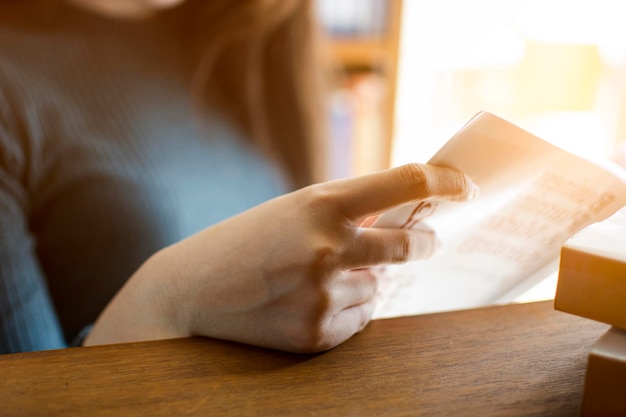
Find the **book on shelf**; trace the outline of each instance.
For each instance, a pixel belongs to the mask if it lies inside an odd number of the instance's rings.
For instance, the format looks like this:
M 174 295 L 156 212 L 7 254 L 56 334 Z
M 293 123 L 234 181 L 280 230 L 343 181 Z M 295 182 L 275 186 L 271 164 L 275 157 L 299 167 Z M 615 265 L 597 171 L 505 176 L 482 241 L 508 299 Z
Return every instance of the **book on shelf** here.
M 330 171 L 329 176 L 333 179 L 365 174 L 387 168 L 387 162 L 384 158 L 386 143 L 384 139 L 385 123 L 383 107 L 387 92 L 387 84 L 383 76 L 374 72 L 364 72 L 346 75 L 344 83 L 334 92 L 331 98 L 330 121 L 331 134 L 330 161 Z
M 409 262 L 405 264 L 384 266 L 378 272 L 381 276 L 381 304 L 374 318 L 393 317 L 508 303 L 539 282 L 557 271 L 561 247 L 568 239 L 587 226 L 606 219 L 626 204 L 626 172 L 608 162 L 594 162 L 568 152 L 491 113 L 481 112 L 474 117 L 437 152 L 428 163 L 458 168 L 468 174 L 481 189 L 480 196 L 472 201 L 463 203 L 431 201 L 405 205 L 386 212 L 377 219 L 373 227 L 425 227 L 434 230 L 441 243 L 439 251 L 429 259 Z
M 330 112 L 331 143 L 329 179 L 341 178 L 366 174 L 389 167 L 391 143 L 393 135 L 393 126 L 397 68 L 400 34 L 402 0 L 316 0 L 317 11 L 321 25 L 327 35 L 329 58 L 338 76 L 335 88 L 331 95 Z
M 568 240 L 562 247 L 555 303 L 555 308 L 559 310 L 626 329 L 626 209 L 622 209 L 606 220 L 588 226 Z
M 624 393 L 626 393 L 626 330 L 615 327 L 611 327 L 593 346 L 588 356 L 587 369 L 585 379 L 581 416 L 585 417 L 622 416 L 626 415 L 626 403 Z
M 361 38 L 365 39 L 383 37 L 387 31 L 388 9 L 389 5 L 387 0 L 317 0 L 317 7 L 321 22 L 328 33 L 335 38 Z

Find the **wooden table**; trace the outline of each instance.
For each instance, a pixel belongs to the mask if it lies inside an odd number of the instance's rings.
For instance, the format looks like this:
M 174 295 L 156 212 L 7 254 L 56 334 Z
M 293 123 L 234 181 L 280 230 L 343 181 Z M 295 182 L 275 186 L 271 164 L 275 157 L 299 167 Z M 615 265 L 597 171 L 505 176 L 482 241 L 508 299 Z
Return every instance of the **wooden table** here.
M 197 338 L 83 348 L 0 356 L 0 416 L 12 416 L 273 416 L 571 416 L 579 414 L 587 356 L 592 345 L 607 330 L 608 326 L 553 310 L 551 301 L 375 321 L 362 332 L 334 350 L 319 355 L 295 355 L 216 340 Z

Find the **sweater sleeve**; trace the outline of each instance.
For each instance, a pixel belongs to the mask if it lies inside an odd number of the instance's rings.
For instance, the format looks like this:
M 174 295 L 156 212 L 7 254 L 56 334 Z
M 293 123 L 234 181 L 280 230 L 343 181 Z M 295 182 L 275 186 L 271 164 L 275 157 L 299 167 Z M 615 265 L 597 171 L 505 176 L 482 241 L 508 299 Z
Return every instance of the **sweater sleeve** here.
M 64 347 L 65 343 L 62 333 L 47 287 L 45 278 L 36 255 L 36 238 L 30 231 L 28 219 L 28 210 L 29 198 L 24 182 L 26 171 L 26 141 L 19 137 L 20 123 L 7 98 L 0 88 L 0 353 L 5 353 L 52 349 Z

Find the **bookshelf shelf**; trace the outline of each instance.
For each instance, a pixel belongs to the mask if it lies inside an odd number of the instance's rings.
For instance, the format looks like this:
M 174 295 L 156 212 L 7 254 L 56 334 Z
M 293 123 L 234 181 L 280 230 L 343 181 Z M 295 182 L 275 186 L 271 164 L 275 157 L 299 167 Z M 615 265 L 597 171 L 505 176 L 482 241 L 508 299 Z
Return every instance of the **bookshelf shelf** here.
M 342 137 L 332 139 L 340 144 L 337 151 L 348 155 L 336 155 L 332 158 L 331 177 L 341 177 L 365 174 L 390 167 L 393 136 L 397 72 L 402 6 L 402 0 L 354 0 L 352 10 L 354 21 L 351 27 L 350 14 L 346 15 L 346 9 L 339 9 L 336 2 L 327 1 L 324 10 L 326 14 L 331 56 L 339 71 L 343 74 L 344 85 L 339 86 L 342 103 L 340 126 L 336 129 Z M 344 13 L 340 16 L 336 16 L 332 13 Z M 333 122 L 338 118 L 332 117 Z
M 385 43 L 379 39 L 371 38 L 373 39 L 345 40 L 333 40 L 331 47 L 333 58 L 339 63 L 348 69 L 357 68 L 376 70 L 381 67 L 386 67 L 388 61 L 393 59 Z

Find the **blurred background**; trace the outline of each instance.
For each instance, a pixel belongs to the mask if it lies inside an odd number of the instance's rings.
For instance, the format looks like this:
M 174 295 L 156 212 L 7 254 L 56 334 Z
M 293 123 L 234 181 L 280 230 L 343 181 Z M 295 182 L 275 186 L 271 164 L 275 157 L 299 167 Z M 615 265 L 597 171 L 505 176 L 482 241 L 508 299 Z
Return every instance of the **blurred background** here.
M 575 153 L 594 158 L 609 158 L 622 161 L 626 132 L 626 27 L 624 23 L 623 0 L 453 0 L 317 0 L 319 14 L 330 41 L 332 56 L 341 79 L 331 97 L 332 156 L 330 178 L 358 175 L 409 162 L 425 162 L 468 120 L 481 109 L 505 118 L 547 140 Z

